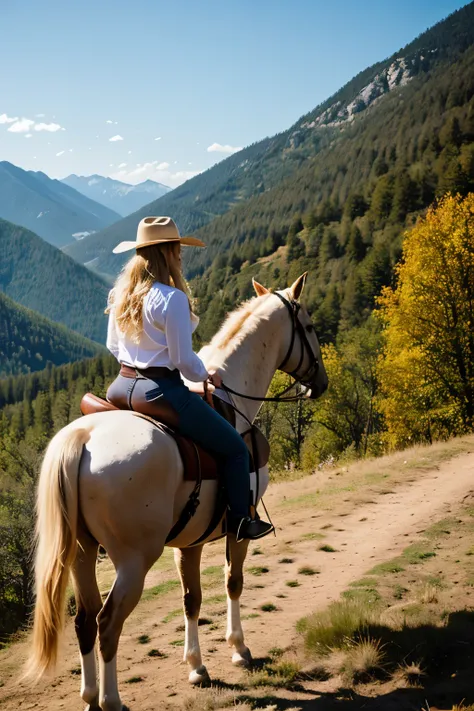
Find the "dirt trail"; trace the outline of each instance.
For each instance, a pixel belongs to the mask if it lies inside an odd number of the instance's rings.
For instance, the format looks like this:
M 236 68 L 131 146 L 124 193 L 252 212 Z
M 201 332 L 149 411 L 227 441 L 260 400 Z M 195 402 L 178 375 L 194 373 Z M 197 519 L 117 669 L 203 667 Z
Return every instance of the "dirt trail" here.
M 261 541 L 262 555 L 249 554 L 246 568 L 265 566 L 269 572 L 256 575 L 247 572 L 243 599 L 243 616 L 254 615 L 244 622 L 246 640 L 255 658 L 264 657 L 272 647 L 286 647 L 294 640 L 296 620 L 336 599 L 351 581 L 357 580 L 375 565 L 399 554 L 426 528 L 474 493 L 474 453 L 470 452 L 453 458 L 429 470 L 401 474 L 397 481 L 388 479 L 386 488 L 365 486 L 355 497 L 349 487 L 341 486 L 339 497 L 330 511 L 322 511 L 314 506 L 311 497 L 317 495 L 319 483 L 316 476 L 273 486 L 267 498 L 279 530 L 277 539 Z M 123 701 L 135 711 L 147 711 L 179 707 L 184 698 L 200 691 L 191 690 L 187 682 L 187 667 L 181 662 L 182 648 L 173 643 L 182 639 L 181 618 L 173 615 L 180 604 L 179 591 L 175 588 L 165 594 L 141 603 L 126 625 L 119 650 L 119 676 Z M 77 671 L 78 659 L 72 624 L 68 624 L 64 654 L 57 677 L 48 685 L 42 683 L 32 691 L 17 685 L 17 678 L 27 650 L 27 641 L 13 645 L 0 655 L 0 705 L 3 710 L 36 708 L 40 711 L 66 708 L 81 709 Z M 244 672 L 231 666 L 229 650 L 225 643 L 225 601 L 205 599 L 224 591 L 212 586 L 212 576 L 202 578 L 205 586 L 202 616 L 211 619 L 213 624 L 200 627 L 203 658 L 212 678 L 226 685 L 245 681 Z M 203 567 L 223 564 L 223 543 L 208 546 L 203 559 Z M 172 571 L 155 570 L 149 576 L 148 585 L 176 577 Z M 270 601 L 277 606 L 276 612 L 262 612 L 259 606 Z M 304 565 L 320 572 L 308 577 L 297 572 Z M 168 655 L 165 659 L 146 655 L 152 647 Z M 151 639 L 150 644 L 138 644 L 138 637 L 146 633 Z M 322 542 L 334 548 L 334 552 L 319 551 Z M 286 582 L 298 580 L 299 587 L 287 587 Z M 137 683 L 124 683 L 133 677 L 142 677 Z M 293 562 L 280 563 L 283 557 Z

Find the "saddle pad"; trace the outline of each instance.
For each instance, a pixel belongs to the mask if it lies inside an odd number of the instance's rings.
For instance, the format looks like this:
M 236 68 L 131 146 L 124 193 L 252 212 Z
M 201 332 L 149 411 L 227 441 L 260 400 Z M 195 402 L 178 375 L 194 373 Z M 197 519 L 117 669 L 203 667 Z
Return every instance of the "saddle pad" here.
M 179 434 L 172 428 L 168 425 L 157 420 L 147 415 L 129 410 L 135 415 L 151 422 L 168 434 L 173 437 L 178 447 L 183 464 L 184 476 L 184 481 L 197 481 L 200 467 L 201 473 L 202 480 L 216 480 L 219 478 L 220 466 L 220 460 L 215 455 L 210 453 L 194 442 L 190 439 Z M 91 393 L 86 393 L 82 399 L 80 408 L 83 415 L 119 410 L 120 409 L 110 403 L 106 400 Z

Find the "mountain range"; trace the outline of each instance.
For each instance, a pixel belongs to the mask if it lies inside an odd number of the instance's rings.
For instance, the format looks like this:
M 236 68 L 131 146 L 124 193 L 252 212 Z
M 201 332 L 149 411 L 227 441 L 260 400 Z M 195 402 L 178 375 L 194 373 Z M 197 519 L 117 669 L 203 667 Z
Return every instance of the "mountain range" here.
M 72 174 L 61 180 L 67 185 L 73 188 L 85 196 L 110 209 L 122 216 L 126 216 L 138 210 L 144 206 L 168 193 L 171 189 L 163 184 L 150 180 L 145 181 L 136 185 L 131 185 L 111 178 L 98 175 L 82 176 Z
M 430 29 L 394 55 L 360 73 L 333 96 L 300 119 L 286 131 L 254 144 L 230 157 L 161 198 L 97 234 L 67 247 L 66 252 L 82 263 L 93 261 L 96 270 L 115 275 L 123 263 L 124 255 L 112 255 L 111 250 L 120 240 L 132 238 L 139 220 L 147 214 L 171 214 L 177 222 L 182 233 L 194 232 L 210 223 L 215 224 L 215 232 L 204 230 L 201 235 L 211 248 L 192 255 L 187 262 L 188 276 L 193 276 L 209 266 L 218 253 L 226 249 L 235 238 L 237 244 L 253 237 L 242 230 L 241 216 L 250 203 L 268 199 L 268 194 L 283 184 L 295 186 L 302 175 L 312 194 L 311 201 L 318 202 L 316 185 L 310 186 L 311 161 L 318 160 L 322 163 L 326 156 L 340 145 L 350 146 L 349 136 L 364 130 L 369 132 L 372 120 L 392 98 L 391 110 L 406 112 L 403 96 L 414 82 L 419 86 L 435 72 L 456 62 L 474 41 L 474 4 L 470 3 Z M 293 215 L 306 209 L 307 199 L 300 205 L 297 198 L 287 208 L 287 229 Z M 258 230 L 272 233 L 272 216 L 266 216 Z M 343 172 L 352 167 L 346 159 L 341 166 L 340 181 Z M 221 225 L 216 218 L 227 213 L 227 221 Z M 422 120 L 423 114 L 413 117 L 414 122 Z M 230 237 L 227 228 L 230 223 L 234 237 Z
M 107 322 L 104 312 L 107 302 L 108 286 L 102 279 L 33 233 L 19 226 L 0 219 L 0 291 L 24 306 L 34 310 L 54 321 L 59 322 L 80 334 L 100 343 L 105 343 Z
M 128 255 L 112 255 L 112 248 L 122 239 L 133 238 L 139 219 L 148 214 L 172 214 L 183 232 L 197 232 L 208 246 L 206 250 L 185 250 L 185 265 L 201 317 L 199 336 L 206 341 L 215 331 L 227 311 L 250 294 L 252 275 L 270 287 L 280 287 L 303 271 L 310 271 L 305 297 L 322 340 L 333 341 L 339 333 L 361 323 L 372 310 L 375 296 L 392 279 L 395 262 L 399 259 L 403 233 L 436 197 L 450 191 L 465 193 L 474 189 L 474 2 L 432 28 L 392 57 L 360 73 L 335 95 L 296 122 L 288 131 L 250 146 L 127 217 L 101 231 L 65 247 L 63 254 L 27 231 L 0 221 L 0 288 L 17 301 L 102 343 L 105 339 L 106 321 L 103 315 L 108 284 L 82 265 L 88 263 L 105 275 L 114 277 Z
M 4 294 L 0 293 L 0 377 L 31 372 L 44 369 L 48 364 L 59 365 L 97 355 L 104 351 L 103 347 L 91 341 L 63 326 L 53 322 L 36 312 L 19 305 Z
M 42 172 L 26 171 L 3 160 L 0 164 L 0 218 L 4 219 L 32 230 L 44 239 L 57 247 L 61 247 L 71 242 L 76 238 L 95 232 L 120 219 L 120 215 L 86 197 L 58 180 L 52 179 Z

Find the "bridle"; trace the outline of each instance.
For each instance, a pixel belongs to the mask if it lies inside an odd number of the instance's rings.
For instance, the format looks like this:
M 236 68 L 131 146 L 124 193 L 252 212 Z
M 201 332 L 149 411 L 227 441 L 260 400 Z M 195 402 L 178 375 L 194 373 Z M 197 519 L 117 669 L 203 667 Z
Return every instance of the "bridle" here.
M 298 317 L 300 305 L 295 299 L 287 299 L 279 293 L 275 291 L 274 295 L 280 299 L 287 309 L 292 323 L 292 333 L 289 348 L 283 360 L 278 367 L 278 370 L 282 370 L 291 358 L 293 351 L 297 334 L 300 336 L 301 352 L 297 366 L 288 374 L 303 385 L 309 386 L 312 380 L 318 373 L 320 366 L 319 359 L 313 351 L 306 334 L 306 330 L 314 330 L 312 324 L 304 327 Z M 263 402 L 290 402 L 299 400 L 305 397 L 304 393 L 298 393 L 292 396 L 284 397 L 293 387 L 294 383 L 291 384 L 280 393 L 273 397 L 256 397 L 240 393 L 222 383 L 222 389 L 229 393 L 246 399 Z M 298 373 L 304 359 L 306 351 L 308 355 L 310 364 L 303 374 Z

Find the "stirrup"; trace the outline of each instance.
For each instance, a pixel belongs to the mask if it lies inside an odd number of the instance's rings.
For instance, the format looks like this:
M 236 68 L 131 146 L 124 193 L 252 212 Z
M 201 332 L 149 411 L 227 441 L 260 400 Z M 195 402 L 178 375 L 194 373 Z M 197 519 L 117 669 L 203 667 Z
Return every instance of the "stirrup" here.
M 274 531 L 274 527 L 273 524 L 263 521 L 258 517 L 253 519 L 247 516 L 235 521 L 234 525 L 229 527 L 230 532 L 235 533 L 237 543 L 241 542 L 244 540 L 256 540 L 265 536 Z

